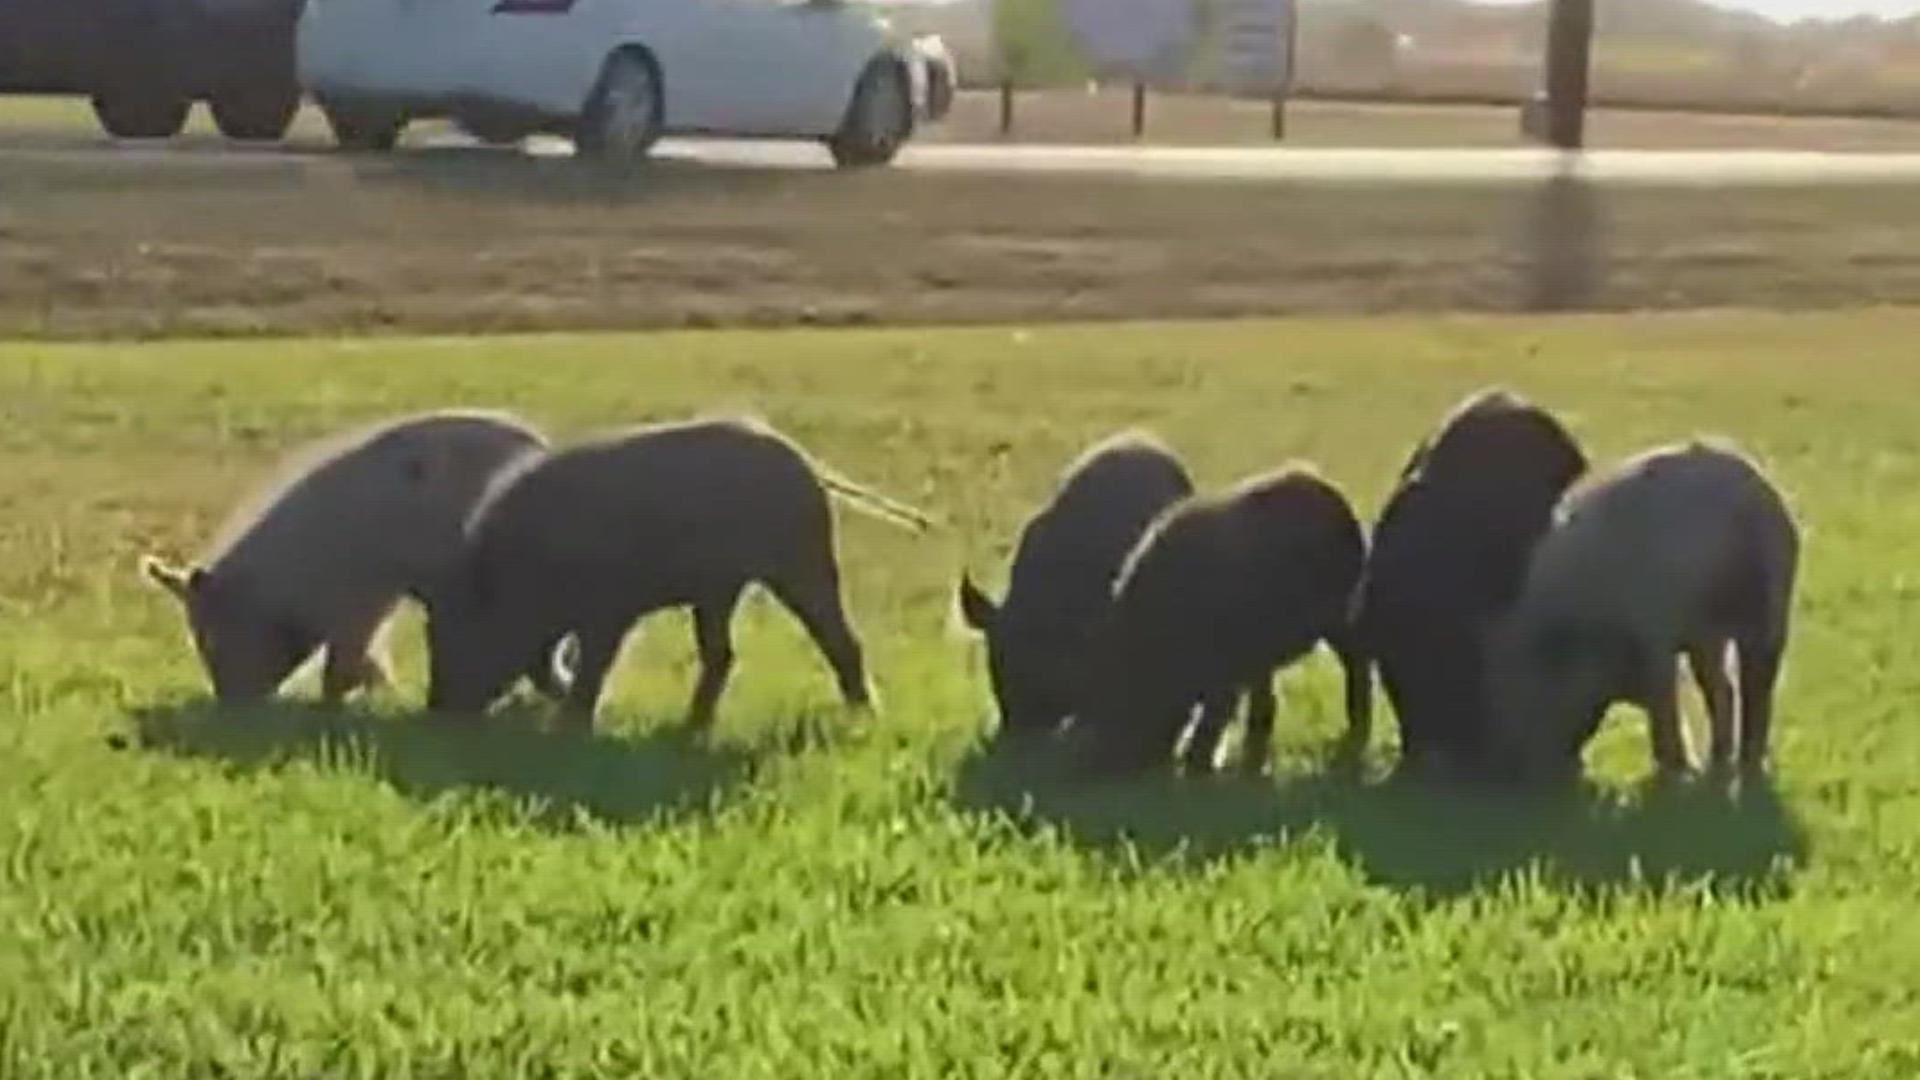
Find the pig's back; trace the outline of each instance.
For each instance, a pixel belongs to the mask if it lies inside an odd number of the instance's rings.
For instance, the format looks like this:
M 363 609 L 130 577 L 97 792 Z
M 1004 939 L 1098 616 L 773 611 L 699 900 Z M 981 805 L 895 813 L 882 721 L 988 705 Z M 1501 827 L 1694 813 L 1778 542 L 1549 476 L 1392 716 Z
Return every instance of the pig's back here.
M 535 433 L 505 417 L 478 413 L 434 414 L 317 447 L 289 471 L 290 478 L 259 502 L 257 511 L 241 514 L 209 561 L 215 568 L 244 573 L 259 587 L 346 592 L 416 588 L 458 553 L 462 526 L 494 476 L 515 459 L 538 450 L 543 443 Z

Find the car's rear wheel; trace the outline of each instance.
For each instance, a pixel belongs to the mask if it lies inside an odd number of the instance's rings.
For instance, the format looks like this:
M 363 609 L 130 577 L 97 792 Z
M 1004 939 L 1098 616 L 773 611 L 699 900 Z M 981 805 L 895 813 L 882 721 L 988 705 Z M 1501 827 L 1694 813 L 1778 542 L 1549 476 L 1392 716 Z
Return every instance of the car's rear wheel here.
M 956 92 L 952 71 L 946 64 L 937 62 L 928 64 L 928 118 L 935 123 L 945 118 L 951 111 Z
M 862 75 L 839 131 L 826 142 L 836 163 L 843 169 L 876 167 L 890 164 L 911 136 L 913 128 L 913 103 L 907 79 L 895 63 L 876 60 Z
M 101 126 L 114 137 L 129 139 L 161 139 L 176 136 L 184 129 L 192 106 L 192 96 L 181 82 L 183 46 L 188 37 L 182 23 L 180 5 L 163 5 L 144 0 L 102 0 L 91 5 L 83 21 L 93 38 L 91 105 Z M 78 7 L 69 3 L 47 7 Z
M 119 86 L 93 93 L 91 103 L 95 114 L 104 129 L 117 139 L 162 139 L 177 136 L 184 128 L 192 106 L 189 99 L 160 87 Z
M 249 85 L 226 87 L 215 93 L 208 102 L 217 127 L 225 137 L 238 141 L 273 141 L 284 137 L 298 109 L 300 96 L 297 86 Z
M 664 124 L 664 101 L 660 75 L 653 61 L 645 55 L 625 49 L 609 57 L 574 134 L 577 150 L 581 158 L 617 168 L 628 168 L 643 162 L 661 136 Z
M 320 106 L 339 147 L 346 151 L 385 153 L 394 149 L 407 123 L 405 115 L 395 110 L 323 100 Z

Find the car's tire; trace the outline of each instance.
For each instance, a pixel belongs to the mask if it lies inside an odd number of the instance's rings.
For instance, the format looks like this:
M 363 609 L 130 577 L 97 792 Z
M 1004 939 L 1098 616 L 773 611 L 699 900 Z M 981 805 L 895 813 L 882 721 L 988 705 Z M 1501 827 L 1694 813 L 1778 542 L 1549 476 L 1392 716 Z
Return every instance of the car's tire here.
M 176 136 L 184 129 L 192 107 L 190 88 L 184 85 L 181 58 L 192 35 L 183 18 L 185 5 L 152 3 L 148 0 L 95 0 L 82 20 L 94 42 L 86 63 L 92 108 L 101 126 L 113 137 L 128 139 L 162 139 Z M 76 7 L 80 5 L 65 4 L 48 7 Z
M 123 139 L 163 139 L 177 136 L 184 128 L 193 103 L 189 99 L 158 87 L 127 87 L 96 91 L 91 97 L 92 108 L 102 127 L 112 136 Z
M 665 105 L 660 72 L 651 57 L 632 50 L 621 50 L 609 56 L 574 132 L 577 152 L 581 159 L 622 170 L 642 164 L 660 138 L 664 127 Z
M 351 152 L 387 153 L 394 149 L 407 123 L 406 115 L 392 110 L 322 100 L 320 107 L 340 149 Z
M 842 169 L 871 168 L 890 164 L 911 136 L 914 125 L 914 108 L 909 81 L 896 62 L 878 60 L 869 65 L 857 84 L 840 130 L 826 141 L 835 162 Z
M 215 92 L 208 102 L 217 128 L 226 138 L 237 141 L 275 141 L 284 137 L 300 105 L 299 88 L 290 84 L 284 86 L 252 85 L 227 87 Z
M 956 94 L 951 68 L 941 63 L 929 63 L 927 75 L 928 87 L 927 91 L 928 99 L 927 111 L 929 120 L 935 122 L 943 120 L 950 114 Z

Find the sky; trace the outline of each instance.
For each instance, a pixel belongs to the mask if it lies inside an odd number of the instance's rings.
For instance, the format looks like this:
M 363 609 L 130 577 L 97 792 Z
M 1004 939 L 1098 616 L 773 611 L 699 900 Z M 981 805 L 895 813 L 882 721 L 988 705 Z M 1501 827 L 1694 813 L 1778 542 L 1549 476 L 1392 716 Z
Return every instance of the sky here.
M 1920 13 L 1920 0 L 1708 0 L 1719 6 L 1755 11 L 1776 19 L 1789 20 L 1811 17 L 1842 18 L 1860 14 L 1887 16 L 1904 16 Z M 1492 2 L 1519 2 L 1519 0 L 1492 0 Z

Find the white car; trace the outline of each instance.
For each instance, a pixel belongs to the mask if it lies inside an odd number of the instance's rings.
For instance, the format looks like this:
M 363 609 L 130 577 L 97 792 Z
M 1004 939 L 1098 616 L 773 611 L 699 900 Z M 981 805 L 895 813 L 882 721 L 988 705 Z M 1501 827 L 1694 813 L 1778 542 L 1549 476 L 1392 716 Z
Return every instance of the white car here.
M 448 116 L 484 141 L 508 143 L 541 131 L 572 136 L 581 155 L 620 164 L 641 160 L 664 133 L 823 140 L 843 167 L 887 164 L 911 136 L 919 119 L 938 119 L 951 99 L 953 68 L 938 38 L 903 39 L 869 7 L 843 0 L 308 0 L 296 33 L 300 81 L 324 110 L 338 142 L 347 149 L 389 150 L 410 119 Z

